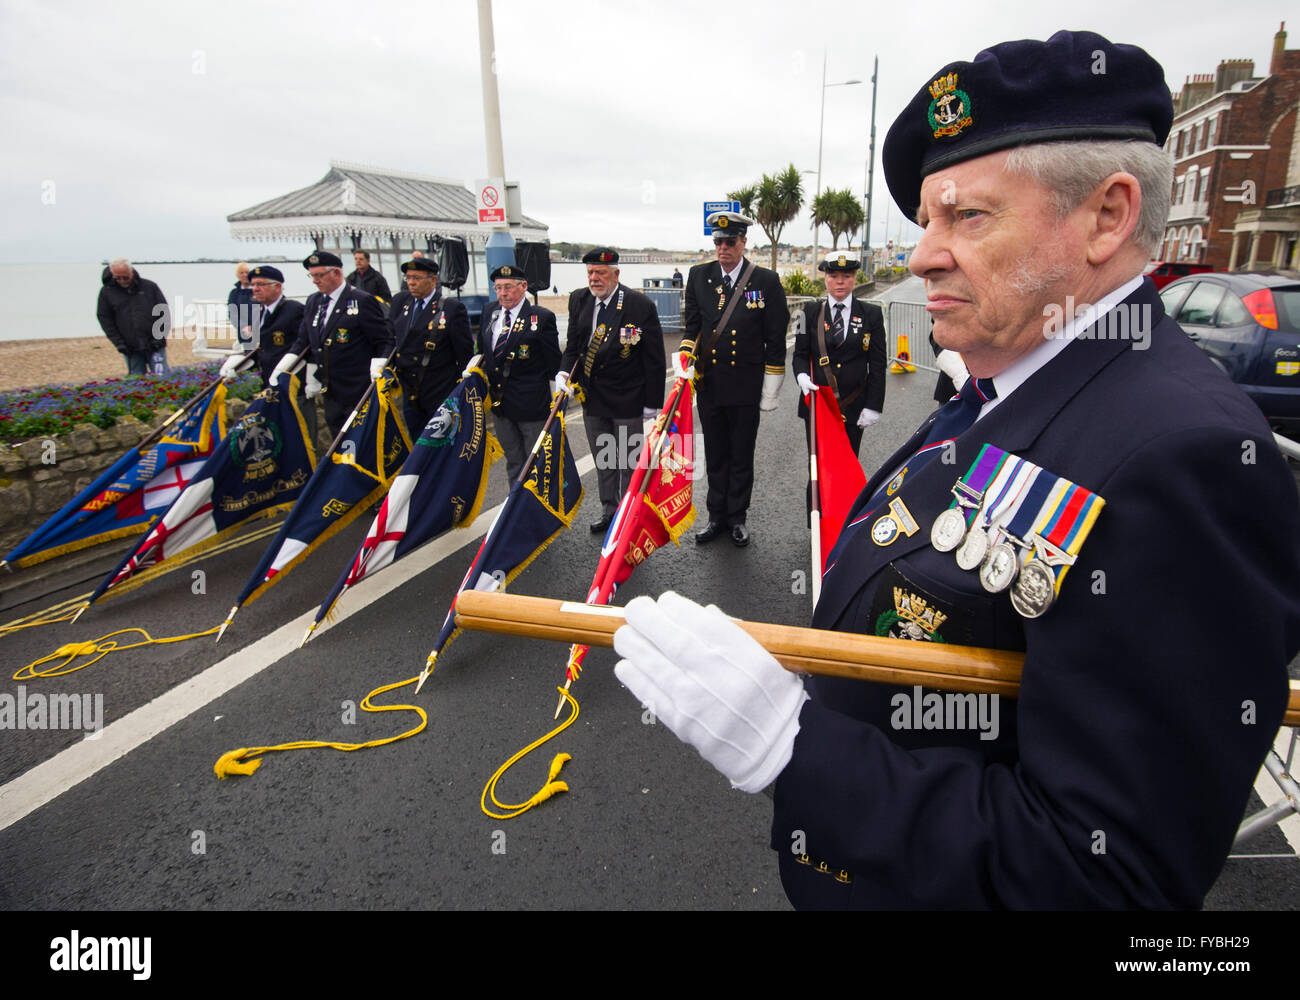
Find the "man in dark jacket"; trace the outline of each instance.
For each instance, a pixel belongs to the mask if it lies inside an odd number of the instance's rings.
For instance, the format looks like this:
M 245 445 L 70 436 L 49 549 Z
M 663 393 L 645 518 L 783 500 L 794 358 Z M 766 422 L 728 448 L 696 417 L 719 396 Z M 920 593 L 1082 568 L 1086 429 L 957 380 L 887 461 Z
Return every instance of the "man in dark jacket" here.
M 404 414 L 408 429 L 414 438 L 436 412 L 454 388 L 474 352 L 474 340 L 465 306 L 458 298 L 442 296 L 438 280 L 438 264 L 431 259 L 422 257 L 407 261 L 402 266 L 408 292 L 389 314 L 389 323 L 398 351 L 395 362 L 403 393 Z
M 345 279 L 347 283 L 363 290 L 377 298 L 386 306 L 391 301 L 392 297 L 388 284 L 382 273 L 370 266 L 370 256 L 368 252 L 359 250 L 354 252 L 354 261 L 357 268 Z
M 582 388 L 585 432 L 597 466 L 602 516 L 590 526 L 593 534 L 606 531 L 638 462 L 643 422 L 654 418 L 664 404 L 665 360 L 662 332 L 655 305 L 647 296 L 620 284 L 617 252 L 599 246 L 584 256 L 589 286 L 570 295 L 567 343 L 556 384 L 563 388 L 567 373 L 578 363 L 572 382 Z
M 139 375 L 150 373 L 161 374 L 167 370 L 166 342 L 171 326 L 170 310 L 165 296 L 154 282 L 141 278 L 126 258 L 120 258 L 111 262 L 105 270 L 97 308 L 97 318 L 105 334 L 125 360 L 128 374 Z
M 228 295 L 227 304 L 229 322 L 236 332 L 236 341 L 241 351 L 251 351 L 253 334 L 258 325 L 257 307 L 254 305 L 255 299 L 249 277 L 251 267 L 247 262 L 239 261 L 235 267 L 237 280 Z
M 482 312 L 478 343 L 482 366 L 491 386 L 494 431 L 505 453 L 509 482 L 515 481 L 550 412 L 551 384 L 561 360 L 555 316 L 551 311 L 531 305 L 526 298 L 527 280 L 523 270 L 516 265 L 501 265 L 491 275 L 498 301 Z

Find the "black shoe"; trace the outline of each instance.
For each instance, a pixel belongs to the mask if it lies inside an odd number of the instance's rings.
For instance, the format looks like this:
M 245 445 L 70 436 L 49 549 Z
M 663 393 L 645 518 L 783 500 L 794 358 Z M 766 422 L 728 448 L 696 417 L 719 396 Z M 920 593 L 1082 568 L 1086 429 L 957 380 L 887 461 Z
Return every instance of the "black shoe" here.
M 698 545 L 706 544 L 722 534 L 726 529 L 724 525 L 718 522 L 710 521 L 705 529 L 699 532 L 695 536 L 695 543 Z
M 750 541 L 750 536 L 744 523 L 732 526 L 730 533 L 733 544 L 737 547 L 744 547 L 748 545 Z
M 597 522 L 593 522 L 590 526 L 590 530 L 592 534 L 601 534 L 605 532 L 611 523 L 612 519 L 611 515 L 604 515 Z

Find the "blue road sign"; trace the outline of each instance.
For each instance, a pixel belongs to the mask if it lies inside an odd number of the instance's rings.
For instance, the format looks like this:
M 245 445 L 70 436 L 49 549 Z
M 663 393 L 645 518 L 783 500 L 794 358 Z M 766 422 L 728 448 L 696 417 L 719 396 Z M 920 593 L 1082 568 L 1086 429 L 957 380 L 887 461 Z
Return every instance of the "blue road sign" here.
M 727 211 L 738 213 L 741 211 L 739 200 L 729 201 L 703 201 L 703 215 L 705 222 L 703 230 L 705 236 L 710 236 L 712 231 L 707 222 L 708 217 L 713 213 Z

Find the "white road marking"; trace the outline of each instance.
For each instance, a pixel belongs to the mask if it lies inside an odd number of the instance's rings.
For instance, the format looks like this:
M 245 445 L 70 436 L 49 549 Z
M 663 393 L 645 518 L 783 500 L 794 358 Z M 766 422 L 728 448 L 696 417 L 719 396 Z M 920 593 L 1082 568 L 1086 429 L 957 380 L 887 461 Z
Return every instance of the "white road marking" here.
M 122 757 L 272 665 L 297 649 L 306 626 L 315 618 L 315 607 L 249 646 L 221 660 L 194 677 L 105 727 L 95 740 L 82 740 L 0 787 L 0 831 L 7 828 Z M 451 530 L 349 590 L 337 614 L 336 624 L 360 611 L 460 549 L 465 544 L 484 535 L 502 504 L 481 513 L 468 528 Z M 590 454 L 575 462 L 581 477 L 596 467 Z M 581 422 L 580 418 L 567 420 L 570 426 Z M 411 664 L 412 674 L 418 672 L 419 664 Z

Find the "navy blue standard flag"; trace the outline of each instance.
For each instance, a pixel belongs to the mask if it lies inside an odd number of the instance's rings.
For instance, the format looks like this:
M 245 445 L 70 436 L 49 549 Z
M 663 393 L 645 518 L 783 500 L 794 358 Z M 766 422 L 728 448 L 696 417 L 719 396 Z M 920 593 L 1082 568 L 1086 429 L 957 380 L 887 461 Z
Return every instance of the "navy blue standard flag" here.
M 225 433 L 225 386 L 219 381 L 171 418 L 177 425 L 150 447 L 143 444 L 129 449 L 122 457 L 4 557 L 3 562 L 24 567 L 121 537 L 143 533 L 177 497 Z
M 346 428 L 336 448 L 317 467 L 295 505 L 237 599 L 228 619 L 243 605 L 259 597 L 321 545 L 352 522 L 386 493 L 410 451 L 410 438 L 392 395 L 401 389 L 395 379 L 381 378 L 361 403 L 354 421 Z
M 492 591 L 505 589 L 562 531 L 568 529 L 583 497 L 581 481 L 567 442 L 563 412 L 559 412 L 548 424 L 526 482 L 515 483 L 484 538 L 456 593 L 467 589 Z M 440 652 L 458 631 L 454 625 L 455 603 L 454 599 L 419 682 L 421 687 Z
M 502 451 L 486 427 L 490 401 L 485 377 L 481 369 L 472 367 L 419 434 L 358 551 L 321 606 L 303 642 L 328 615 L 345 590 L 451 528 L 471 522 L 479 513 L 491 463 Z
M 316 459 L 296 400 L 298 377 L 285 374 L 257 396 L 140 544 L 133 547 L 90 597 L 89 604 L 111 589 L 118 595 L 170 569 L 166 561 L 183 552 L 192 556 L 219 543 L 253 517 L 272 516 L 290 508 L 310 476 Z

